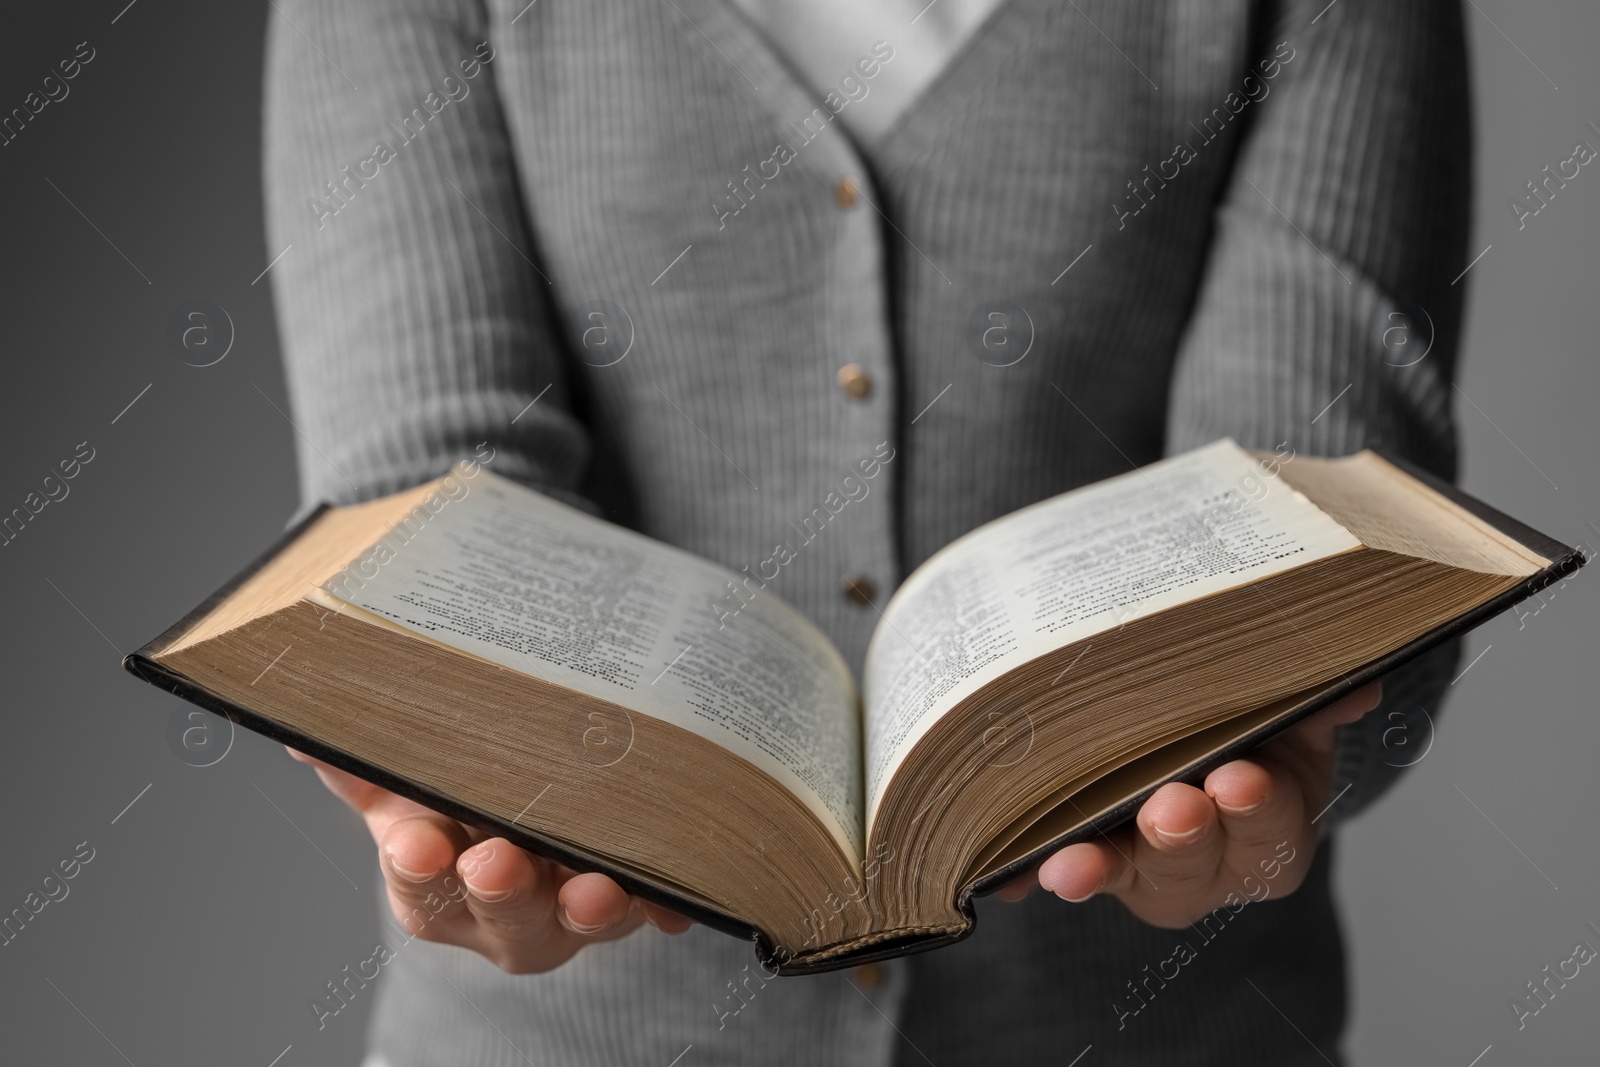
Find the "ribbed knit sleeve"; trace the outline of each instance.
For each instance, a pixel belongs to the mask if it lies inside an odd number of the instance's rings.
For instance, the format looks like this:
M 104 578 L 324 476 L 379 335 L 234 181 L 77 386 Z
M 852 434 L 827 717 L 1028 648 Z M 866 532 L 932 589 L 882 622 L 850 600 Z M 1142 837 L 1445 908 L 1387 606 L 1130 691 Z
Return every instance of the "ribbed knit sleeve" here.
M 265 184 L 271 253 L 284 252 L 271 271 L 305 501 L 347 502 L 395 491 L 435 476 L 485 442 L 495 451 L 489 468 L 571 500 L 588 454 L 586 435 L 569 410 L 545 278 L 528 237 L 482 9 L 470 0 L 396 0 L 382 4 L 313 0 L 278 0 L 270 16 L 265 125 Z
M 1456 472 L 1456 435 L 1452 412 L 1452 382 L 1461 314 L 1462 285 L 1451 285 L 1466 261 L 1470 203 L 1471 134 L 1462 14 L 1457 4 L 1327 4 L 1295 1 L 1268 6 L 1258 58 L 1292 57 L 1256 109 L 1215 216 L 1215 235 L 1207 275 L 1178 357 L 1168 415 L 1168 450 L 1177 452 L 1229 434 L 1246 446 L 1270 450 L 1284 442 L 1303 454 L 1339 455 L 1378 444 L 1448 478 Z M 1372 802 L 1413 758 L 1414 752 L 1369 742 L 1369 736 L 1398 743 L 1403 735 L 1357 724 L 1342 735 L 1331 823 Z M 1454 642 L 1385 680 L 1385 705 L 1372 715 L 1394 726 L 1404 714 L 1414 745 L 1426 728 L 1418 707 L 1433 713 L 1459 649 Z M 1285 651 L 1294 651 L 1292 619 L 1280 628 Z

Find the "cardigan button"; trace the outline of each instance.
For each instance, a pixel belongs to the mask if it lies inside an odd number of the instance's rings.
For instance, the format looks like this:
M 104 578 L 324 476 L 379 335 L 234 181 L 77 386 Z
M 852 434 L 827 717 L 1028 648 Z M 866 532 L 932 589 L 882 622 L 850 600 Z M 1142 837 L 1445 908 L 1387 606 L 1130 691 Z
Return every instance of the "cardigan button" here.
M 836 374 L 836 382 L 846 395 L 857 400 L 864 399 L 870 395 L 872 388 L 872 381 L 870 377 L 858 363 L 850 363 L 841 367 Z
M 881 987 L 886 979 L 886 969 L 882 963 L 872 962 L 855 966 L 851 973 L 853 981 L 861 989 L 876 989 Z
M 857 186 L 850 178 L 842 178 L 834 186 L 835 203 L 842 209 L 848 209 L 854 207 L 857 201 Z
M 874 585 L 867 578 L 857 575 L 846 576 L 843 582 L 843 591 L 847 599 L 858 606 L 872 606 L 876 593 Z

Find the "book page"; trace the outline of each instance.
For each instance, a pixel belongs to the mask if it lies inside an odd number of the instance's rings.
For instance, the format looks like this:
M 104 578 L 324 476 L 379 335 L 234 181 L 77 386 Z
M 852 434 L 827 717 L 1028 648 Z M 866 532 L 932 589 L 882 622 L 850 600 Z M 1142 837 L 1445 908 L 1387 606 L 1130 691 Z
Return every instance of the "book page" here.
M 601 520 L 484 470 L 468 476 L 460 468 L 444 482 L 455 489 L 429 498 L 437 507 L 419 507 L 382 540 L 321 586 L 338 599 L 465 652 L 691 731 L 745 759 L 800 797 L 834 833 L 846 855 L 861 860 L 863 828 L 857 692 L 846 663 L 822 633 L 774 594 L 740 585 L 749 601 L 737 614 L 717 611 L 740 576 L 686 552 Z
M 989 523 L 952 543 L 921 566 L 893 596 L 869 648 L 864 687 L 868 832 L 884 789 L 906 755 L 944 711 L 1008 671 L 1052 650 L 1118 628 L 1130 620 L 1358 547 L 1356 538 L 1280 478 L 1268 476 L 1253 457 L 1229 440 L 1220 442 L 1042 502 Z

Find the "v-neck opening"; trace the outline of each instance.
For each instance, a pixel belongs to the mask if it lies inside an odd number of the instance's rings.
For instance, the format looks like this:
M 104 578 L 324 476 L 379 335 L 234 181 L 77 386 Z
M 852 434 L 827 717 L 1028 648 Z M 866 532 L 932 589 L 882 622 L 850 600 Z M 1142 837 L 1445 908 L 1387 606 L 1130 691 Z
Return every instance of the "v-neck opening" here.
M 875 151 L 881 151 L 892 142 L 901 138 L 905 130 L 916 122 L 921 113 L 929 109 L 929 101 L 948 91 L 946 87 L 974 61 L 973 56 L 987 48 L 989 41 L 998 33 L 997 29 L 1008 17 L 1011 10 L 1019 6 L 1019 0 L 1000 0 L 967 36 L 944 64 L 913 97 L 896 118 L 870 146 Z
M 924 84 L 883 132 L 873 140 L 867 142 L 842 122 L 832 123 L 852 154 L 870 166 L 890 145 L 906 136 L 906 130 L 916 125 L 922 113 L 929 110 L 980 53 L 985 51 L 1012 10 L 1018 6 L 1020 0 L 1000 0 L 965 38 L 934 75 Z M 816 88 L 785 49 L 772 40 L 765 29 L 733 0 L 711 0 L 753 40 L 769 70 L 786 78 L 790 89 L 807 98 L 806 104 L 826 107 L 825 100 L 830 90 Z M 786 117 L 764 102 L 777 119 Z

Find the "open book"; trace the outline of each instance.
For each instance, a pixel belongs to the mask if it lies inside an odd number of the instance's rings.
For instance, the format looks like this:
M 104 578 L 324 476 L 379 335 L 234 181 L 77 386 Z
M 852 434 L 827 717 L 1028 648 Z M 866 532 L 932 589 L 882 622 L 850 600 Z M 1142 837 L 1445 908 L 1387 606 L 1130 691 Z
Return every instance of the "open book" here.
M 1368 451 L 1338 460 L 1255 454 L 1226 440 L 1024 508 L 958 539 L 915 570 L 884 607 L 859 683 L 825 635 L 750 574 L 737 573 L 560 503 L 470 463 L 410 492 L 314 514 L 240 578 L 125 663 L 136 675 L 315 756 L 577 869 L 606 871 L 632 891 L 731 933 L 755 937 L 762 960 L 782 974 L 824 970 L 958 940 L 973 927 L 972 900 L 1056 848 L 1121 822 L 1162 782 L 1198 775 L 1407 659 L 1577 569 L 1583 557 L 1446 486 Z

